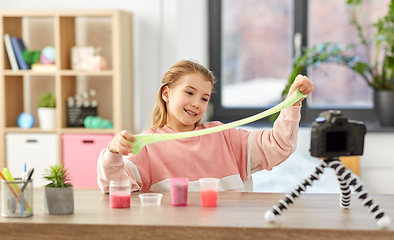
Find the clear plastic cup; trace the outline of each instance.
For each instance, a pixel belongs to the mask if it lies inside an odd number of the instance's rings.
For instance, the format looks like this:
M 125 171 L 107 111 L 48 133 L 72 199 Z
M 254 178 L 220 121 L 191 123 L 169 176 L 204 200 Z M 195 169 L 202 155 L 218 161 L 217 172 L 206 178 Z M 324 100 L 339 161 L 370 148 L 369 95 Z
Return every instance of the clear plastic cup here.
M 163 194 L 157 193 L 146 193 L 142 194 L 139 194 L 139 197 L 141 201 L 141 205 L 144 206 L 158 206 L 161 204 L 161 200 L 163 196 Z
M 217 205 L 218 191 L 218 187 L 219 179 L 215 178 L 203 178 L 199 179 L 200 184 L 200 188 L 201 204 L 204 207 L 216 207 Z
M 170 179 L 171 191 L 171 195 L 172 205 L 175 206 L 187 206 L 188 189 L 188 185 L 189 179 L 187 178 L 172 178 Z
M 110 182 L 110 188 L 109 192 L 110 202 L 110 207 L 115 208 L 129 208 L 130 206 L 130 202 L 131 188 L 129 180 L 115 180 Z

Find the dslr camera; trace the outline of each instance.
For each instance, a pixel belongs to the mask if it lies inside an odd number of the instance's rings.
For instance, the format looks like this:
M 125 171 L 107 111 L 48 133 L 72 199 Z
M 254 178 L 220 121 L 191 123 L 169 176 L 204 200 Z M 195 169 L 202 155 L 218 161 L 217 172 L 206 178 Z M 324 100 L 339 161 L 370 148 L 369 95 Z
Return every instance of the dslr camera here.
M 311 144 L 310 151 L 312 156 L 320 158 L 330 158 L 344 156 L 359 156 L 363 154 L 364 143 L 364 139 L 366 132 L 366 126 L 361 122 L 349 120 L 343 116 L 339 110 L 329 110 L 319 114 L 312 125 L 311 136 Z

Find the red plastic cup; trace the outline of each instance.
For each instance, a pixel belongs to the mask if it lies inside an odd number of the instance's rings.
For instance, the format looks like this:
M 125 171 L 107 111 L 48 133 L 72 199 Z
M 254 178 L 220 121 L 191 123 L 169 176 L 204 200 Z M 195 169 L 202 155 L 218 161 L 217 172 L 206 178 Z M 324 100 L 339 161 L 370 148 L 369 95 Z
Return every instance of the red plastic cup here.
M 111 181 L 110 184 L 110 190 L 109 194 L 110 200 L 110 207 L 115 208 L 129 208 L 130 206 L 130 192 L 131 194 L 130 182 L 127 180 L 121 180 L 117 181 Z
M 188 189 L 188 185 L 189 179 L 187 178 L 172 178 L 170 179 L 171 191 L 171 195 L 172 205 L 175 206 L 187 206 Z
M 199 179 L 200 184 L 200 188 L 201 204 L 204 207 L 216 207 L 217 205 L 218 191 L 218 187 L 219 179 L 215 178 L 203 178 Z

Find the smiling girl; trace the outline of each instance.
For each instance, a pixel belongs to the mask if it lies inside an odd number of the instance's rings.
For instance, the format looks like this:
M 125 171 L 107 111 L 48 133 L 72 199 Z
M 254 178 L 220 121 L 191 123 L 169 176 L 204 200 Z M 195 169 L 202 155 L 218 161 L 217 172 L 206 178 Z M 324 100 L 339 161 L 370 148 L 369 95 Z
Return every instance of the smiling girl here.
M 134 141 L 133 135 L 126 130 L 120 131 L 100 154 L 98 161 L 98 184 L 103 192 L 108 193 L 109 181 L 124 178 L 129 179 L 133 191 L 170 191 L 170 178 L 179 177 L 189 178 L 189 191 L 199 191 L 199 179 L 209 177 L 220 178 L 219 190 L 224 191 L 228 190 L 243 191 L 247 180 L 251 177 L 252 173 L 263 169 L 270 170 L 287 159 L 295 150 L 297 143 L 297 135 L 300 116 L 301 100 L 292 106 L 283 110 L 270 130 L 248 131 L 242 129 L 232 128 L 221 132 L 190 138 L 159 142 L 145 147 L 136 155 L 131 153 L 132 144 L 127 139 Z M 142 134 L 162 134 L 179 132 L 194 131 L 217 126 L 223 123 L 217 122 L 200 123 L 208 105 L 211 96 L 215 78 L 211 71 L 195 61 L 182 60 L 173 65 L 164 75 L 153 113 L 151 129 Z M 298 75 L 289 91 L 290 96 L 298 87 L 305 95 L 313 92 L 313 85 L 307 77 Z

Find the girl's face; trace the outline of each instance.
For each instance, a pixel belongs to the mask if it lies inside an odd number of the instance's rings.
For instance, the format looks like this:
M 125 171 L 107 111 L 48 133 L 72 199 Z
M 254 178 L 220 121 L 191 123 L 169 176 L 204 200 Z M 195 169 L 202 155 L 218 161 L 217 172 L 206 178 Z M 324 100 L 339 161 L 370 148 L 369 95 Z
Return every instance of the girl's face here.
M 164 87 L 162 95 L 163 100 L 166 102 L 167 112 L 167 126 L 173 130 L 181 132 L 194 130 L 197 122 L 201 120 L 206 110 L 208 102 L 210 98 L 212 87 L 212 82 L 205 80 L 199 73 L 192 73 L 180 77 L 174 87 L 170 88 L 168 86 Z

